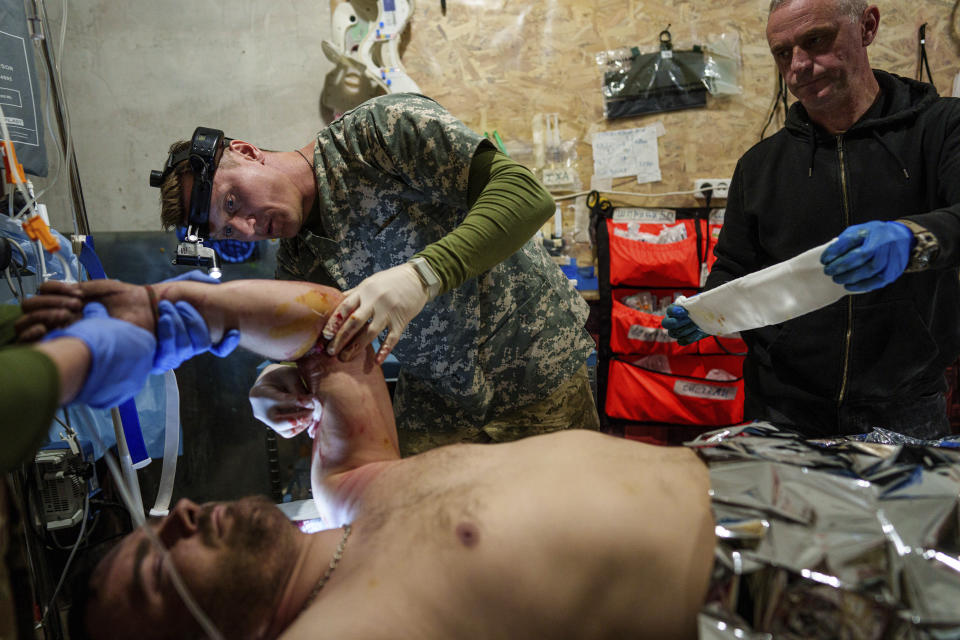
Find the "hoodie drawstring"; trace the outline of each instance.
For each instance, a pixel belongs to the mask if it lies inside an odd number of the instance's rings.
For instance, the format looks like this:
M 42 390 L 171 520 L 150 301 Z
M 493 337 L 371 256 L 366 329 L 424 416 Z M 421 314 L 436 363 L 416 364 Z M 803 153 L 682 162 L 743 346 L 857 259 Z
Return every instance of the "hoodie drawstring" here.
M 810 160 L 808 170 L 808 178 L 812 178 L 813 174 L 813 170 L 815 162 L 815 156 L 817 148 L 817 135 L 815 130 L 812 130 L 810 140 Z
M 877 142 L 894 160 L 899 166 L 901 171 L 907 180 L 910 180 L 910 175 L 902 160 L 887 143 L 881 136 L 877 130 L 873 129 L 870 134 Z M 813 132 L 809 139 L 810 143 L 810 159 L 808 169 L 808 178 L 812 178 L 817 148 L 817 137 L 816 132 Z
M 888 154 L 892 156 L 899 166 L 902 172 L 907 180 L 911 179 L 909 173 L 901 159 L 883 139 L 876 129 L 872 129 L 871 132 L 873 137 Z

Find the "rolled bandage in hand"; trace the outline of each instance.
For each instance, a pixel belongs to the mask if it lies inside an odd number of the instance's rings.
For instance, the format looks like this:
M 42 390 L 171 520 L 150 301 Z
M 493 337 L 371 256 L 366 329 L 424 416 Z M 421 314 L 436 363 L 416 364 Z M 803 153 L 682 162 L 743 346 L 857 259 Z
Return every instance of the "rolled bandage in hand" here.
M 787 321 L 828 305 L 851 293 L 825 273 L 819 256 L 835 240 L 831 240 L 793 258 L 740 278 L 690 298 L 678 298 L 674 303 L 684 307 L 700 329 L 709 334 L 716 335 L 731 334 Z

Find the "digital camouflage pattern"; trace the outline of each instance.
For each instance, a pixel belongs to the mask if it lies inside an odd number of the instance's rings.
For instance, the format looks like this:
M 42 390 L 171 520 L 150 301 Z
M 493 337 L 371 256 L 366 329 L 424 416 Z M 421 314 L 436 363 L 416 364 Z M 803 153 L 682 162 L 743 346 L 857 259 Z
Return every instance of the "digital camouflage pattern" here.
M 574 375 L 562 383 L 559 388 L 544 399 L 529 405 L 500 413 L 481 426 L 472 425 L 460 408 L 439 398 L 432 402 L 404 410 L 405 414 L 412 419 L 398 429 L 400 452 L 403 457 L 418 454 L 433 448 L 458 443 L 492 443 L 513 441 L 520 438 L 574 428 L 599 430 L 600 426 L 595 399 L 590 384 L 587 366 L 583 365 Z M 396 396 L 400 398 L 420 398 L 424 396 L 407 386 L 406 392 Z M 406 382 L 401 378 L 398 382 L 398 390 Z M 443 425 L 444 429 L 436 429 L 437 424 Z M 432 394 L 428 388 L 425 395 Z
M 318 134 L 314 157 L 319 199 L 298 237 L 281 241 L 278 257 L 278 277 L 329 284 L 344 290 L 357 286 L 367 276 L 402 263 L 456 228 L 468 213 L 467 195 L 469 170 L 474 153 L 486 141 L 429 98 L 412 94 L 393 94 L 373 99 L 347 113 Z M 539 243 L 530 241 L 499 265 L 428 303 L 420 314 L 411 321 L 393 352 L 403 369 L 395 396 L 398 427 L 442 429 L 461 424 L 480 426 L 509 409 L 522 407 L 547 397 L 583 365 L 594 344 L 584 327 L 589 308 Z

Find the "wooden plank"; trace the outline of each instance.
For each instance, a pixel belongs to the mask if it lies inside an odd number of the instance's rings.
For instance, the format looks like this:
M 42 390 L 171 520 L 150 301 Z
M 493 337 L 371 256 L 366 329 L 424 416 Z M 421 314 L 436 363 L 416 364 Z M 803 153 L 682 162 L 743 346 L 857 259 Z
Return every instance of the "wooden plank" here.
M 437 0 L 418 0 L 403 52 L 403 66 L 422 88 L 477 131 L 497 129 L 509 148 L 531 144 L 531 120 L 536 113 L 558 112 L 562 137 L 578 139 L 579 172 L 584 185 L 589 185 L 593 168 L 589 133 L 642 126 L 661 120 L 667 131 L 660 139 L 662 182 L 639 186 L 629 179 L 616 181 L 618 189 L 642 193 L 690 190 L 696 177 L 730 177 L 739 156 L 757 141 L 776 91 L 776 70 L 768 50 L 765 34 L 768 0 L 511 0 L 448 0 L 445 17 Z M 634 46 L 654 51 L 660 31 L 669 26 L 677 50 L 724 32 L 739 35 L 742 51 L 741 96 L 708 99 L 708 107 L 608 121 L 604 119 L 600 92 L 601 72 L 594 57 L 603 50 Z M 952 0 L 909 2 L 881 2 L 880 34 L 870 50 L 873 66 L 914 78 L 918 51 L 917 28 L 927 21 L 927 48 L 934 79 L 941 94 L 949 95 L 958 65 L 958 44 L 952 35 Z M 696 204 L 691 196 L 657 198 L 657 204 L 684 206 Z M 783 123 L 776 121 L 768 131 L 769 135 Z

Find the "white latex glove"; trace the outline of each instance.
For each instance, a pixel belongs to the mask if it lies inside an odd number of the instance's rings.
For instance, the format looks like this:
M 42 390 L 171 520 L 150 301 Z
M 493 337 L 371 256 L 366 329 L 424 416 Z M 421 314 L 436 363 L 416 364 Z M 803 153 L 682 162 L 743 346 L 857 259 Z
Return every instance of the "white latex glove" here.
M 365 279 L 356 287 L 345 292 L 345 297 L 330 316 L 323 330 L 323 337 L 330 341 L 327 348 L 328 355 L 339 355 L 341 361 L 352 360 L 386 328 L 389 332 L 376 355 L 376 363 L 381 365 L 399 340 L 404 329 L 423 308 L 428 300 L 428 293 L 413 266 L 405 263 L 377 273 Z
M 311 395 L 305 386 L 296 366 L 275 364 L 266 367 L 249 392 L 249 399 L 255 417 L 264 423 L 284 438 L 292 438 L 306 429 L 310 438 L 314 438 L 322 416 L 322 407 L 318 399 Z

